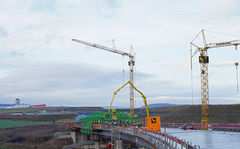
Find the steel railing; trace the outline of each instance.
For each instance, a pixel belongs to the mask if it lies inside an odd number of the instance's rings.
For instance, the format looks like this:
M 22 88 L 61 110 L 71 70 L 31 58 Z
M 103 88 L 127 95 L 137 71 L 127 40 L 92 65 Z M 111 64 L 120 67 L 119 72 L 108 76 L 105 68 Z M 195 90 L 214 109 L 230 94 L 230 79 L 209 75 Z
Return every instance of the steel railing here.
M 119 127 L 119 131 L 125 133 L 137 136 L 145 140 L 150 142 L 152 144 L 157 148 L 162 149 L 200 149 L 200 146 L 198 145 L 192 145 L 192 143 L 183 139 L 181 139 L 178 137 L 172 136 L 166 133 L 164 133 L 157 131 L 152 131 L 140 128 L 133 128 L 123 127 Z

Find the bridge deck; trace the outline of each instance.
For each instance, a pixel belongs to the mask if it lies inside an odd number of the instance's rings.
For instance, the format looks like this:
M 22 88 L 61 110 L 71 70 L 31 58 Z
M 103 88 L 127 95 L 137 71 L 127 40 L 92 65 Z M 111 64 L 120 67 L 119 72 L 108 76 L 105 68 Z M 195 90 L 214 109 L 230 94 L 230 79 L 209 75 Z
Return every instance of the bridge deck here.
M 189 142 L 167 134 L 160 132 L 147 130 L 142 128 L 128 127 L 124 127 L 112 126 L 100 124 L 94 124 L 92 132 L 92 134 L 99 135 L 103 135 L 117 138 L 125 140 L 136 143 L 139 146 L 143 146 L 147 148 L 153 149 L 158 148 L 164 148 L 168 147 L 169 148 L 178 148 L 197 149 L 201 147 L 194 145 L 193 145 Z M 69 127 L 74 131 L 80 131 L 82 130 L 81 125 L 77 124 L 73 124 Z M 85 133 L 85 127 L 83 133 Z M 113 132 L 116 131 L 118 132 Z
M 235 132 L 217 131 L 211 131 L 193 130 L 185 130 L 174 128 L 168 128 L 167 131 L 168 134 L 173 134 L 171 135 L 177 136 L 183 139 L 185 139 L 192 142 L 192 143 L 197 144 L 201 146 L 201 149 L 217 149 L 221 148 L 228 149 L 236 149 L 240 147 L 240 134 L 239 132 Z
M 113 134 L 115 133 L 112 133 L 110 129 L 104 129 L 103 131 L 103 129 L 100 131 L 94 131 L 93 134 L 101 135 L 110 136 L 114 136 L 114 137 L 122 139 L 128 141 L 136 143 L 138 146 L 142 146 L 146 147 L 150 149 L 158 149 L 152 144 L 150 144 L 152 143 L 144 139 L 134 135 L 132 135 L 125 133 L 121 132 L 117 133 Z

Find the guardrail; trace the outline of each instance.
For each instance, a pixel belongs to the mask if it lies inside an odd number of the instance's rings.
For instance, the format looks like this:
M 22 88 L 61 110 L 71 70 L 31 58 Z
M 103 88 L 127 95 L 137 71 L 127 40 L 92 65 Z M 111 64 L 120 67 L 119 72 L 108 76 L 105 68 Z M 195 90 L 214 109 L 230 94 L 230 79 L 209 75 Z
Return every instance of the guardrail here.
M 92 128 L 94 128 L 94 130 L 101 129 L 111 130 L 116 129 L 121 132 L 139 137 L 149 142 L 157 148 L 162 149 L 200 149 L 200 146 L 198 145 L 193 145 L 192 142 L 187 141 L 178 137 L 170 135 L 166 133 L 163 133 L 159 131 L 153 131 L 141 128 L 131 127 L 112 126 L 104 125 L 99 125 L 101 126 L 96 125 Z M 69 128 L 77 128 L 81 129 L 81 127 L 78 123 L 73 126 Z
M 225 131 L 240 132 L 240 124 L 212 124 L 208 125 L 208 128 L 212 130 L 219 131 Z M 166 123 L 165 126 L 171 128 L 179 128 L 179 127 L 183 128 L 185 126 L 190 126 L 194 128 L 195 129 L 200 129 L 198 130 L 202 129 L 202 125 L 201 124 L 191 123 Z
M 137 136 L 144 139 L 152 144 L 157 148 L 162 149 L 200 149 L 200 146 L 198 145 L 192 145 L 192 143 L 174 136 L 172 136 L 168 134 L 160 132 L 147 130 L 146 129 L 138 128 L 126 128 L 121 127 L 120 130 L 121 132 Z

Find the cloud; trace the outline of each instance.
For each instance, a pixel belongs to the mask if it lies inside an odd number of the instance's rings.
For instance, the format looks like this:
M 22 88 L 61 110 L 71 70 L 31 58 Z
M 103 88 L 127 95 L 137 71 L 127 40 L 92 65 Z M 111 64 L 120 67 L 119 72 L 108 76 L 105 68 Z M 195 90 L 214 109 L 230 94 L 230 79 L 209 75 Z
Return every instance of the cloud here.
M 5 98 L 10 98 L 8 97 L 16 98 L 19 96 L 26 99 L 29 101 L 41 98 L 43 102 L 47 102 L 52 99 L 60 99 L 59 103 L 67 103 L 66 99 L 71 97 L 75 99 L 78 98 L 89 97 L 94 96 L 93 92 L 97 93 L 94 95 L 97 96 L 99 87 L 101 92 L 102 88 L 107 88 L 112 86 L 112 81 L 116 76 L 115 72 L 111 71 L 105 71 L 89 66 L 85 65 L 63 64 L 52 64 L 48 63 L 44 64 L 38 64 L 20 63 L 24 65 L 18 67 L 18 69 L 12 74 L 8 76 L 1 78 L 0 81 L 2 85 L 1 88 L 1 101 L 5 101 L 4 97 Z M 92 101 L 86 102 L 91 103 Z
M 237 6 L 240 4 L 238 0 L 222 0 L 220 1 L 216 0 L 212 0 L 210 1 L 206 0 L 202 2 L 204 3 L 202 4 L 206 7 L 202 7 L 205 8 L 201 11 L 203 11 L 203 17 L 205 17 L 209 19 L 221 19 L 229 17 L 234 17 L 235 15 L 239 15 L 238 8 Z M 212 9 L 215 8 L 217 9 Z
M 69 104 L 66 100 L 71 97 L 73 104 L 91 104 L 94 100 L 96 104 L 102 105 L 106 98 L 111 97 L 113 91 L 122 84 L 122 69 L 125 69 L 125 81 L 128 80 L 127 67 L 128 58 L 123 59 L 121 56 L 71 42 L 71 37 L 102 44 L 103 40 L 117 39 L 117 47 L 121 50 L 129 52 L 129 45 L 132 44 L 136 53 L 136 84 L 149 98 L 166 97 L 187 97 L 191 95 L 189 63 L 189 42 L 200 29 L 222 25 L 226 26 L 230 24 L 240 24 L 236 0 L 224 1 L 197 1 L 199 2 L 185 0 L 181 1 L 162 1 L 155 0 L 143 1 L 135 0 L 131 1 L 125 0 L 118 1 L 108 0 L 99 1 L 99 0 L 88 1 L 64 0 L 36 1 L 27 0 L 23 1 L 0 1 L 0 33 L 1 41 L 0 48 L 1 52 L 0 57 L 1 66 L 0 71 L 1 81 L 4 85 L 1 92 L 3 99 L 15 98 L 16 96 L 20 96 L 30 102 L 38 102 L 45 101 L 54 105 L 54 103 Z M 231 69 L 227 69 L 230 61 L 221 58 L 230 58 L 231 54 L 226 55 L 226 51 L 215 57 L 216 53 L 209 51 L 211 64 L 209 68 L 215 68 L 209 70 L 210 82 L 219 82 L 224 80 L 233 87 L 233 77 L 228 73 Z M 199 81 L 199 64 L 196 62 L 194 70 L 194 81 Z M 125 105 L 128 101 L 128 97 L 125 95 L 120 97 Z M 222 85 L 212 83 L 211 88 L 216 88 Z M 200 83 L 193 87 L 200 92 Z M 229 29 L 229 32 L 240 32 L 235 28 Z M 216 58 L 216 61 L 220 59 L 222 63 L 213 63 Z M 226 99 L 225 103 L 233 101 Z M 224 89 L 229 91 L 229 86 Z M 214 39 L 220 39 L 214 35 Z M 226 66 L 223 69 L 218 66 Z M 223 95 L 220 92 L 215 94 Z M 173 99 L 169 102 L 175 102 Z M 227 94 L 232 97 L 231 93 Z M 124 46 L 120 45 L 124 42 Z
M 55 63 L 33 63 L 29 61 L 30 59 L 23 61 L 21 59 L 22 55 L 16 54 L 10 58 L 8 58 L 8 61 L 4 61 L 5 65 L 8 63 L 12 63 L 7 70 L 14 70 L 5 76 L 0 77 L 1 86 L 0 89 L 0 98 L 2 103 L 8 103 L 12 101 L 16 98 L 23 99 L 23 102 L 31 104 L 45 103 L 52 106 L 64 105 L 75 106 L 86 106 L 90 105 L 95 106 L 103 106 L 109 103 L 113 93 L 116 89 L 120 87 L 123 82 L 121 76 L 118 71 L 102 68 L 100 68 L 86 64 L 77 64 Z M 137 78 L 145 78 L 147 75 L 139 73 Z M 126 97 L 124 93 L 122 97 Z M 128 94 L 128 87 L 126 91 Z
M 195 97 L 193 98 L 188 96 L 184 97 L 174 96 L 157 96 L 159 97 L 149 98 L 148 99 L 149 103 L 153 104 L 154 103 L 172 103 L 184 105 L 185 104 L 189 104 L 189 105 L 193 103 L 194 104 L 201 104 L 201 100 L 198 96 L 197 98 Z M 210 95 L 209 99 L 209 103 L 212 104 L 226 104 L 226 101 L 228 101 L 227 104 L 238 104 L 239 102 L 239 98 L 237 97 L 211 97 Z
M 56 6 L 56 1 L 54 0 L 46 0 L 36 1 L 37 0 L 33 1 L 31 8 L 31 11 L 34 12 L 43 12 L 50 13 L 55 12 Z
M 0 28 L 0 38 L 7 37 L 8 35 L 5 29 L 1 27 Z

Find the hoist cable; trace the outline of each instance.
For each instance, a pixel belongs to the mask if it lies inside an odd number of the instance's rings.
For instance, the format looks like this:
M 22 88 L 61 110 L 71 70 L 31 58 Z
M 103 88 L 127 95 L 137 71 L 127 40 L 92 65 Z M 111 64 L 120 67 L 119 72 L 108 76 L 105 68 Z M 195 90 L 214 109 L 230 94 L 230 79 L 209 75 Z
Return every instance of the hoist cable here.
M 122 75 L 123 79 L 122 77 L 123 81 L 123 85 L 124 84 L 125 78 L 125 73 L 124 60 L 124 56 L 122 56 L 122 64 L 123 68 Z
M 236 73 L 237 85 L 237 94 L 239 94 L 238 79 L 238 65 L 236 65 Z
M 236 73 L 236 79 L 237 83 L 236 81 L 237 89 L 237 95 L 239 93 L 238 80 L 238 64 L 239 66 L 238 57 L 238 53 L 237 46 L 235 46 L 235 59 Z
M 202 31 L 200 31 L 194 38 L 191 42 L 192 42 L 200 35 Z
M 192 47 L 190 44 L 190 53 L 191 67 L 191 90 L 192 102 L 192 106 L 193 104 L 193 79 L 192 66 Z

